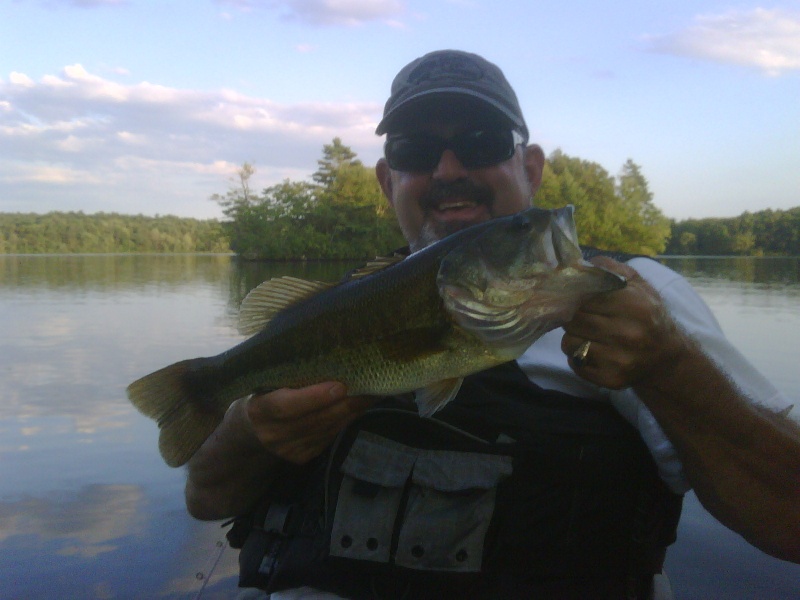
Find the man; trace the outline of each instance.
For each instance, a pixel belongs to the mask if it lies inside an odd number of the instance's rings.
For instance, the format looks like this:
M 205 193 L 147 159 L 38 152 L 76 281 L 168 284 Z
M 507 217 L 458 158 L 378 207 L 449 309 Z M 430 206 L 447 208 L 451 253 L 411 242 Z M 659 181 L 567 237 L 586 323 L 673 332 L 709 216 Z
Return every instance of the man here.
M 624 263 L 602 255 L 592 261 L 627 278 L 626 288 L 587 300 L 569 324 L 540 338 L 519 360 L 468 378 L 456 400 L 431 420 L 414 417 L 399 400 L 348 397 L 342 385 L 332 381 L 297 390 L 278 390 L 235 402 L 218 429 L 189 463 L 186 497 L 188 510 L 202 520 L 254 513 L 234 527 L 241 535 L 243 583 L 274 591 L 314 589 L 358 598 L 633 598 L 668 597 L 655 589 L 666 548 L 674 539 L 682 494 L 691 486 L 710 513 L 768 554 L 800 562 L 800 434 L 787 415 L 791 405 L 727 342 L 707 308 L 682 278 L 649 258 L 633 258 Z M 387 134 L 385 154 L 375 169 L 383 191 L 393 207 L 412 252 L 468 225 L 527 209 L 541 181 L 545 155 L 539 145 L 527 144 L 528 130 L 514 93 L 499 68 L 474 54 L 440 50 L 410 63 L 396 77 L 377 134 Z

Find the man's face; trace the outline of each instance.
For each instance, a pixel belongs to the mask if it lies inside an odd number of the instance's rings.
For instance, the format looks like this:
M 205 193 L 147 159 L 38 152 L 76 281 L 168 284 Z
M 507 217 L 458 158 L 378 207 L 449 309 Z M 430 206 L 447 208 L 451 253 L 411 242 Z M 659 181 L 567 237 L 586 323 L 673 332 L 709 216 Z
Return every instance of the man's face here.
M 517 146 L 511 158 L 486 167 L 467 169 L 451 148 L 445 149 L 441 154 L 435 167 L 422 171 L 392 170 L 385 158 L 378 162 L 376 169 L 382 189 L 394 208 L 402 231 L 412 251 L 416 251 L 461 229 L 486 220 L 515 213 L 528 208 L 540 181 L 544 158 L 539 146 Z M 475 128 L 465 123 L 448 123 L 441 120 L 422 125 L 401 133 L 416 137 L 450 140 Z

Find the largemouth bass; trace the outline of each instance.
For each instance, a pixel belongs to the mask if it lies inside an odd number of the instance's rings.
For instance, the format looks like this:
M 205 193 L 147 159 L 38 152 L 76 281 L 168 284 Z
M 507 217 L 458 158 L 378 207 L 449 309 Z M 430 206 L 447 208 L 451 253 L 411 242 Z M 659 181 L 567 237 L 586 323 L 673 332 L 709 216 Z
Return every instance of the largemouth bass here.
M 248 295 L 241 306 L 239 331 L 251 337 L 219 355 L 180 361 L 133 382 L 127 390 L 131 402 L 160 426 L 159 448 L 167 465 L 182 466 L 212 433 L 233 401 L 256 391 L 286 387 L 300 387 L 333 379 L 346 384 L 349 395 L 394 395 L 413 391 L 420 414 L 427 417 L 443 407 L 456 395 L 464 376 L 519 357 L 541 335 L 568 322 L 585 296 L 625 287 L 625 279 L 582 260 L 571 206 L 556 210 L 530 209 L 469 227 L 401 260 L 376 262 L 347 282 L 336 285 L 282 277 L 264 282 Z

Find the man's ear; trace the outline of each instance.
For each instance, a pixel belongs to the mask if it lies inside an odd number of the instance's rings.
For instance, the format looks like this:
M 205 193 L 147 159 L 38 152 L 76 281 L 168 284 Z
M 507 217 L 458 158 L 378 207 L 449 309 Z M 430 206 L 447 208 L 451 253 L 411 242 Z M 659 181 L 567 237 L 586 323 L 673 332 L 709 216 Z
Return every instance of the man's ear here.
M 375 169 L 377 179 L 384 195 L 392 206 L 394 206 L 393 201 L 393 184 L 391 174 L 391 170 L 385 158 L 381 158 L 377 163 Z
M 542 180 L 545 161 L 545 156 L 541 147 L 536 144 L 531 144 L 525 147 L 524 162 L 525 169 L 531 186 L 532 196 L 538 189 Z

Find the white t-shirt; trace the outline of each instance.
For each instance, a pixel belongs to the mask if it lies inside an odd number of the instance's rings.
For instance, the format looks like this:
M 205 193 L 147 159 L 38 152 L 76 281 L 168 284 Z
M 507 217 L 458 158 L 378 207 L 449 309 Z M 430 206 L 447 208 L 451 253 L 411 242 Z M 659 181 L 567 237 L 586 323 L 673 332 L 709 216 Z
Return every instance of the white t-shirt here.
M 708 356 L 715 361 L 747 398 L 759 405 L 778 411 L 787 409 L 791 404 L 725 337 L 713 313 L 685 279 L 670 269 L 651 259 L 635 258 L 627 262 L 659 293 L 675 321 L 698 342 Z M 560 346 L 564 331 L 560 328 L 548 333 L 534 343 L 518 360 L 520 366 L 533 382 L 543 388 L 556 390 L 582 397 L 610 401 L 623 417 L 639 430 L 657 465 L 662 479 L 674 493 L 684 493 L 690 488 L 675 450 L 649 410 L 631 389 L 611 390 L 599 387 L 580 378 L 572 371 Z M 341 596 L 308 588 L 301 588 L 272 594 L 272 600 L 339 600 Z M 653 598 L 672 598 L 667 586 Z
M 725 337 L 716 319 L 706 304 L 682 276 L 652 259 L 636 258 L 626 263 L 634 269 L 659 293 L 673 318 L 701 347 L 708 356 L 717 363 L 744 395 L 756 404 L 777 411 L 787 409 L 791 404 Z M 546 334 L 532 345 L 517 362 L 533 382 L 541 387 L 565 392 L 576 396 L 609 400 L 624 418 L 638 429 L 658 466 L 661 477 L 675 493 L 684 493 L 690 489 L 675 450 L 649 410 L 631 389 L 610 390 L 596 386 L 578 377 L 570 368 L 560 346 L 564 331 L 560 328 Z

